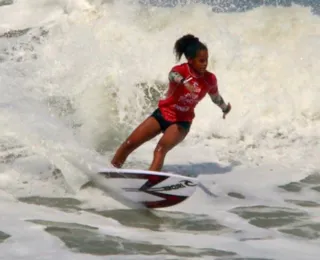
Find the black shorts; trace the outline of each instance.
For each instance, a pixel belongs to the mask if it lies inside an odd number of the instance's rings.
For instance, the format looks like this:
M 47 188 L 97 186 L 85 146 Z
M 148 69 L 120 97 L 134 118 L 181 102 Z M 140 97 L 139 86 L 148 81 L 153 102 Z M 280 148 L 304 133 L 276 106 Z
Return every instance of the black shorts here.
M 191 126 L 191 122 L 185 121 L 180 121 L 174 122 L 168 121 L 163 117 L 161 112 L 159 108 L 158 108 L 150 115 L 153 117 L 157 120 L 160 125 L 161 129 L 162 133 L 163 132 L 170 126 L 174 124 L 176 124 L 180 126 L 188 132 L 189 131 Z

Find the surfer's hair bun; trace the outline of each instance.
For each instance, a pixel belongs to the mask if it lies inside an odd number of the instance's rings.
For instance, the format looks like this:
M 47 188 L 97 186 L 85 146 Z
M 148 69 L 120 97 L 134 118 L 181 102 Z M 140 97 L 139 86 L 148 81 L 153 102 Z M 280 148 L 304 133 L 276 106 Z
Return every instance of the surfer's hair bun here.
M 196 57 L 197 51 L 202 50 L 207 50 L 207 49 L 206 45 L 199 41 L 199 38 L 191 34 L 186 34 L 180 38 L 175 42 L 174 49 L 175 54 L 178 61 L 181 59 L 182 55 L 185 55 L 186 59 L 191 59 Z

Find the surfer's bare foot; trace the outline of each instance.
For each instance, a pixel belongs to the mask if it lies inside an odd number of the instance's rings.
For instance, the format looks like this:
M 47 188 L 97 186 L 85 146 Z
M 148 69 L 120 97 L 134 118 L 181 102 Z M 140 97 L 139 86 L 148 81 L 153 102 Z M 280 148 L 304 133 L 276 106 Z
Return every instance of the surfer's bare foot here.
M 113 159 L 111 162 L 112 166 L 116 168 L 121 168 L 122 167 L 122 163 L 118 162 L 117 161 Z

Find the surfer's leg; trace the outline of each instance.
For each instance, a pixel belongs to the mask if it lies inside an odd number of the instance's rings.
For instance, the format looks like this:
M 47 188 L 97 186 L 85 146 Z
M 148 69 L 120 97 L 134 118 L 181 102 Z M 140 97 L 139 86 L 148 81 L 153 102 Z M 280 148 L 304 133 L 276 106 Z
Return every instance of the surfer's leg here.
M 111 164 L 115 167 L 120 168 L 123 164 L 131 152 L 132 152 L 141 145 L 145 142 L 148 141 L 153 138 L 160 133 L 161 133 L 161 129 L 159 124 L 157 120 L 153 117 L 149 117 L 143 121 L 130 135 L 120 146 L 116 152 L 111 162 Z
M 154 151 L 154 155 L 152 163 L 149 169 L 149 170 L 154 171 L 160 171 L 162 168 L 166 154 L 169 151 L 179 143 L 185 138 L 189 131 L 189 128 L 184 127 L 183 125 L 177 124 L 173 124 L 167 128 L 158 143 Z

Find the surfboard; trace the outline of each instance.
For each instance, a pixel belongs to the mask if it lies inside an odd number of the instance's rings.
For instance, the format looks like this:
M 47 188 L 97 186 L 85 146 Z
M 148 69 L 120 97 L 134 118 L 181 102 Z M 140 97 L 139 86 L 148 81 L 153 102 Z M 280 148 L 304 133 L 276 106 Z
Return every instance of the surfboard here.
M 133 169 L 103 168 L 97 174 L 102 177 L 98 182 L 100 187 L 118 192 L 121 197 L 134 203 L 140 204 L 148 208 L 160 208 L 174 206 L 188 199 L 195 191 L 199 183 L 197 179 L 172 173 L 150 171 Z

